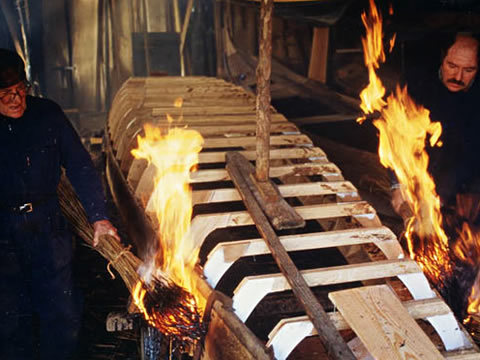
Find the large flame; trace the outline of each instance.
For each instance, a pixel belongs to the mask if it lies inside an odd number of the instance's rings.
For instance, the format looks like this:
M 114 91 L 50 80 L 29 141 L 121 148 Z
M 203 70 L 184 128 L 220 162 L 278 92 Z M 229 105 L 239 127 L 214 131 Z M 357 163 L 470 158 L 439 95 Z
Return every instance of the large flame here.
M 203 298 L 199 296 L 195 286 L 194 275 L 199 249 L 194 242 L 190 229 L 192 210 L 192 192 L 189 184 L 191 171 L 195 170 L 198 163 L 198 156 L 203 144 L 203 138 L 197 131 L 178 127 L 163 129 L 146 124 L 145 129 L 145 137 L 138 136 L 138 148 L 131 151 L 135 158 L 146 159 L 150 165 L 155 167 L 154 189 L 146 209 L 155 211 L 158 227 L 158 244 L 152 247 L 155 251 L 146 262 L 141 274 L 147 287 L 150 280 L 157 272 L 161 274 L 194 295 L 197 304 L 203 306 Z M 134 292 L 134 299 L 139 309 L 144 311 L 143 298 L 145 292 L 139 282 Z M 181 107 L 182 99 L 175 101 L 175 107 Z M 143 311 L 147 320 L 153 315 Z M 167 117 L 169 124 L 173 121 L 172 117 Z
M 449 245 L 449 239 L 444 229 L 440 199 L 435 190 L 435 184 L 428 171 L 429 158 L 425 146 L 441 146 L 439 139 L 442 131 L 440 123 L 430 121 L 428 110 L 416 104 L 409 96 L 406 88 L 398 88 L 384 101 L 385 89 L 376 72 L 380 63 L 385 61 L 383 46 L 382 21 L 373 0 L 370 0 L 370 14 L 362 13 L 362 20 L 366 29 L 366 36 L 362 41 L 364 49 L 365 62 L 369 76 L 369 84 L 361 93 L 361 107 L 365 114 L 374 114 L 374 124 L 379 131 L 379 156 L 382 164 L 395 172 L 411 210 L 412 215 L 407 223 L 406 235 L 410 256 L 419 263 L 429 278 L 439 287 L 444 286 L 446 280 L 452 273 L 452 259 L 474 264 L 478 259 L 476 250 L 474 259 L 472 259 L 472 250 L 480 244 L 478 234 L 473 233 L 465 221 L 455 240 L 456 246 L 452 249 Z M 471 290 L 468 313 L 479 313 L 480 278 L 477 280 Z M 366 118 L 359 118 L 359 123 Z
M 198 155 L 203 143 L 203 138 L 197 131 L 183 128 L 172 128 L 164 135 L 161 129 L 146 124 L 145 129 L 145 137 L 138 136 L 138 148 L 132 151 L 133 155 L 137 158 L 145 158 L 156 167 L 155 186 L 150 200 L 155 210 L 158 222 L 158 234 L 159 244 L 157 252 L 148 265 L 147 275 L 154 272 L 158 267 L 170 278 L 191 292 L 195 288 L 192 279 L 192 273 L 196 263 L 199 249 L 195 245 L 190 232 L 190 226 L 192 211 L 192 197 L 190 185 L 190 171 L 194 169 L 198 162 Z

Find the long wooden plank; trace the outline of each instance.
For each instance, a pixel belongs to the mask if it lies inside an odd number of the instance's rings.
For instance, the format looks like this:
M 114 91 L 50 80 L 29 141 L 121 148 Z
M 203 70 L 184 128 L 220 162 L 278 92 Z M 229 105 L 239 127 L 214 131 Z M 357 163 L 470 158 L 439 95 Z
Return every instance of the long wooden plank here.
M 221 127 L 217 126 L 189 126 L 190 129 L 196 129 L 204 138 L 221 138 L 244 137 L 249 135 L 253 135 L 255 131 L 254 124 L 249 125 L 233 125 L 228 127 L 228 131 Z M 126 151 L 131 151 L 131 146 L 136 145 L 136 139 L 139 134 L 143 134 L 143 124 L 149 122 L 148 119 L 143 121 L 136 117 L 133 117 L 124 133 L 119 138 L 114 149 L 117 151 L 116 158 L 121 161 L 124 159 Z M 282 123 L 272 125 L 271 134 L 274 136 L 280 134 L 284 136 L 301 135 L 294 124 Z M 294 152 L 298 153 L 300 158 L 306 157 L 308 152 L 322 152 L 322 155 L 314 154 L 307 157 L 325 156 L 324 152 L 318 148 L 306 150 L 305 148 L 283 149 L 287 155 Z M 171 128 L 176 127 L 184 128 L 185 124 L 179 124 L 169 125 L 165 124 L 162 126 L 155 125 L 165 131 Z M 204 152 L 200 154 L 200 158 L 205 157 L 212 157 L 211 152 L 207 153 Z M 280 154 L 276 155 L 275 153 L 279 153 L 282 149 L 276 149 L 272 156 L 281 156 Z M 255 157 L 250 154 L 248 158 L 253 160 Z M 199 159 L 200 163 L 203 160 Z
M 206 149 L 216 148 L 231 147 L 241 147 L 254 146 L 256 142 L 256 138 L 253 136 L 238 136 L 240 137 L 223 138 L 225 137 L 210 138 L 206 138 L 202 148 Z M 309 145 L 313 146 L 311 140 L 305 135 L 299 135 L 295 134 L 293 135 L 274 135 L 270 136 L 270 141 L 272 146 L 289 145 Z
M 204 136 L 213 136 L 215 135 L 230 136 L 233 134 L 251 134 L 255 133 L 255 124 L 241 124 L 237 125 L 232 125 L 225 128 L 217 126 L 208 126 L 198 125 L 190 127 L 200 132 Z M 271 125 L 270 134 L 283 133 L 291 133 L 289 134 L 297 133 L 301 133 L 297 126 L 292 123 L 275 123 Z
M 339 181 L 343 180 L 340 170 L 333 164 L 329 163 L 325 164 L 319 163 L 310 163 L 308 164 L 301 164 L 289 166 L 283 166 L 270 168 L 270 177 L 299 176 L 307 176 L 320 175 L 328 181 Z M 190 180 L 192 184 L 210 182 L 227 181 L 231 180 L 227 170 L 223 169 L 214 169 L 210 170 L 201 170 L 192 174 Z M 152 181 L 155 171 L 155 166 L 151 163 L 142 173 L 135 190 L 135 194 L 140 197 L 148 199 L 153 191 L 153 187 L 154 185 Z
M 231 123 L 238 123 L 242 124 L 251 123 L 256 123 L 256 116 L 254 112 L 247 112 L 249 113 L 229 114 L 214 113 L 196 114 L 183 114 L 183 118 L 182 122 L 187 125 L 191 123 L 194 124 L 209 125 L 207 124 L 218 125 L 220 122 L 222 125 L 228 125 Z M 165 117 L 167 112 L 161 111 L 156 111 L 152 108 L 151 115 L 158 118 L 157 123 L 168 122 Z M 281 114 L 272 114 L 271 122 L 287 122 L 287 119 Z M 180 112 L 178 112 L 175 116 L 180 115 Z
M 388 241 L 396 238 L 392 231 L 385 227 L 380 228 L 362 228 L 325 232 L 319 232 L 281 236 L 279 238 L 281 243 L 287 251 L 295 251 L 317 249 L 332 247 L 339 247 L 343 246 Z M 242 257 L 262 255 L 271 253 L 262 238 L 218 243 L 209 254 L 209 258 L 214 256 L 218 252 L 222 252 L 225 260 L 231 261 Z
M 270 159 L 274 160 L 279 159 L 300 159 L 323 160 L 327 162 L 325 154 L 320 148 L 298 147 L 293 148 L 271 149 L 270 152 Z M 199 154 L 199 164 L 217 163 L 221 163 L 225 162 L 225 151 L 220 152 L 203 152 Z M 248 160 L 253 161 L 256 159 L 256 152 L 252 150 L 250 151 L 239 151 L 239 153 L 246 157 Z
M 275 149 L 270 151 L 271 159 L 303 159 L 307 158 L 314 160 L 318 163 L 322 162 L 328 164 L 323 152 L 318 148 L 311 148 L 303 147 L 301 148 Z M 127 182 L 135 189 L 143 173 L 148 165 L 147 161 L 142 159 L 133 159 L 128 169 Z M 217 163 L 221 163 L 225 161 L 225 152 L 204 152 L 199 154 L 199 160 L 200 164 Z M 245 156 L 250 160 L 254 160 L 255 156 L 255 151 L 240 151 L 241 154 Z M 213 171 L 213 173 L 222 178 L 224 178 L 224 172 Z M 338 192 L 346 192 L 355 191 L 346 187 L 342 190 Z M 315 183 L 306 183 L 306 187 L 311 187 Z M 334 177 L 329 172 L 326 177 Z M 320 186 L 329 187 L 326 184 Z M 211 171 L 209 176 L 213 176 Z M 333 188 L 336 186 L 332 184 Z
M 412 300 L 403 302 L 402 305 L 407 311 L 410 317 L 417 319 L 425 319 L 429 317 L 447 314 L 451 312 L 450 308 L 446 304 L 441 298 L 431 298 L 430 299 L 416 300 Z M 269 339 L 273 339 L 278 332 L 285 326 L 289 324 L 300 323 L 309 321 L 308 317 L 304 315 L 280 320 L 269 335 Z M 338 330 L 345 330 L 352 329 L 340 312 L 336 311 L 334 312 L 329 312 L 328 315 Z M 309 336 L 313 336 L 317 334 L 313 328 Z
M 287 251 L 300 251 L 325 248 L 330 247 L 338 247 L 374 243 L 381 248 L 383 242 L 397 241 L 395 235 L 387 228 L 383 227 L 381 228 L 368 228 L 352 229 L 337 231 L 311 233 L 281 236 L 279 237 L 280 241 Z M 233 264 L 242 257 L 263 255 L 271 253 L 262 238 L 238 241 L 221 242 L 217 244 L 209 254 L 207 260 L 204 265 L 204 272 L 208 282 L 212 287 L 216 286 L 218 282 Z
M 247 182 L 249 174 L 241 174 L 241 168 L 228 156 L 226 167 L 242 197 L 246 207 L 251 215 L 258 230 L 267 244 L 278 266 L 281 270 L 291 287 L 297 298 L 302 305 L 317 331 L 326 349 L 337 359 L 355 360 L 355 357 L 331 322 L 320 304 L 281 243 L 254 195 L 251 188 Z
M 281 166 L 270 168 L 270 177 L 297 176 L 305 176 L 322 175 L 325 179 L 335 181 L 333 180 L 339 181 L 343 180 L 340 170 L 334 164 L 330 163 L 322 164 L 324 163 L 307 163 L 309 164 L 304 164 Z M 213 169 L 211 170 L 200 170 L 192 174 L 191 181 L 192 183 L 196 183 L 218 181 L 227 181 L 231 179 L 227 171 L 223 169 Z
M 386 285 L 380 285 L 339 291 L 329 293 L 329 297 L 375 359 L 419 359 L 444 359 L 429 338 L 403 307 L 401 302 Z
M 408 259 L 401 259 L 399 260 L 385 260 L 374 262 L 344 265 L 323 268 L 304 270 L 300 272 L 310 287 L 336 284 L 392 277 L 406 274 L 421 273 L 421 270 L 417 263 Z M 271 286 L 269 293 L 285 291 L 290 289 L 290 285 L 284 276 L 280 273 L 248 276 L 242 280 L 234 291 L 237 296 L 248 283 L 256 282 L 261 283 L 266 279 L 271 280 Z
M 359 200 L 357 189 L 349 182 L 345 181 L 340 181 L 336 182 L 325 182 L 303 183 L 278 185 L 281 195 L 286 198 L 300 196 L 325 195 L 330 195 L 334 194 L 344 201 L 348 201 Z M 199 190 L 193 191 L 192 198 L 193 205 L 204 203 L 209 203 L 233 201 L 240 201 L 241 197 L 236 189 L 228 188 L 220 189 L 206 190 Z
M 192 233 L 197 245 L 201 245 L 208 235 L 215 230 L 221 228 L 250 225 L 254 225 L 251 217 L 247 211 L 232 212 L 216 214 L 203 214 L 195 216 L 192 221 L 191 228 Z M 366 216 L 371 217 L 375 215 L 375 210 L 366 202 L 361 201 L 357 202 L 336 204 L 323 204 L 295 207 L 296 211 L 306 220 L 317 219 L 324 219 L 351 216 L 355 217 L 362 216 Z M 147 204 L 147 212 L 149 211 Z
M 315 336 L 316 332 L 307 316 L 299 316 L 292 318 L 288 318 L 280 320 L 269 335 L 268 347 L 273 348 L 275 354 L 282 359 L 287 358 L 292 350 L 305 338 L 311 336 Z M 413 319 L 422 319 L 449 314 L 451 311 L 447 305 L 439 298 L 433 298 L 424 300 L 408 301 L 404 302 L 403 305 Z M 331 320 L 338 330 L 346 330 L 351 328 L 338 311 L 328 313 Z M 464 351 L 451 351 L 444 354 L 447 359 L 455 358 L 458 359 L 464 358 L 469 360 L 474 353 L 472 350 Z M 360 343 L 367 353 L 369 351 Z

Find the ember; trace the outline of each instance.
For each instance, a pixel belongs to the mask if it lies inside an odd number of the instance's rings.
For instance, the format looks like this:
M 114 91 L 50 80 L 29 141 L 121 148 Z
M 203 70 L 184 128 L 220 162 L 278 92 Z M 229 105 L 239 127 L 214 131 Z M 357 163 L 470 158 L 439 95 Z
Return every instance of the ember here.
M 379 155 L 381 163 L 395 172 L 411 210 L 413 216 L 409 218 L 405 235 L 407 239 L 410 257 L 418 262 L 427 276 L 442 294 L 459 317 L 464 317 L 468 307 L 468 313 L 475 314 L 479 312 L 480 279 L 476 279 L 473 287 L 474 278 L 478 271 L 479 245 L 479 234 L 470 227 L 472 220 L 478 213 L 468 217 L 461 213 L 465 204 L 458 203 L 454 213 L 447 216 L 442 212 L 440 199 L 436 192 L 434 181 L 428 171 L 429 158 L 425 149 L 427 141 L 430 146 L 441 146 L 441 124 L 430 120 L 428 110 L 415 104 L 408 94 L 406 88 L 398 88 L 385 100 L 385 89 L 380 79 L 376 74 L 379 64 L 385 61 L 383 46 L 382 19 L 376 8 L 374 1 L 370 0 L 371 14 L 363 14 L 362 19 L 366 29 L 366 36 L 362 41 L 364 49 L 365 61 L 369 75 L 369 84 L 361 93 L 362 109 L 366 115 L 378 113 L 378 118 L 372 122 L 379 131 Z M 468 300 L 464 297 L 457 295 L 471 293 Z M 357 120 L 363 122 L 365 117 Z
M 165 291 L 157 279 L 147 285 L 142 281 L 138 281 L 132 293 L 136 306 L 140 309 L 149 325 L 156 328 L 166 335 L 176 337 L 178 345 L 182 345 L 183 341 L 191 343 L 201 339 L 205 335 L 205 330 L 195 300 L 192 295 L 182 288 L 174 286 Z

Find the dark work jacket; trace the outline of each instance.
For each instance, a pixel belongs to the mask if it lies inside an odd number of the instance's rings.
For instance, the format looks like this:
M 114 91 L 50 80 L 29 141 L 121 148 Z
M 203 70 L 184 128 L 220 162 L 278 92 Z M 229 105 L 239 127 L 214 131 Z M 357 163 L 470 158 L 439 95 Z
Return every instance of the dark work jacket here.
M 449 91 L 439 79 L 437 70 L 429 71 L 429 76 L 422 75 L 418 71 L 411 73 L 409 79 L 407 79 L 408 91 L 414 100 L 429 110 L 431 120 L 440 122 L 442 126 L 442 134 L 440 140 L 444 143 L 442 147 L 427 148 L 430 157 L 429 170 L 433 177 L 437 188 L 437 192 L 445 203 L 453 202 L 457 193 L 478 192 L 477 182 L 480 174 L 479 167 L 480 159 L 478 155 L 478 138 L 480 134 L 480 79 L 476 79 L 469 90 L 455 93 Z
M 39 244 L 38 249 L 45 253 L 45 257 L 54 256 L 54 268 L 71 259 L 71 246 L 66 243 L 64 220 L 60 213 L 56 191 L 63 166 L 85 209 L 90 222 L 106 219 L 105 200 L 101 183 L 88 153 L 83 146 L 79 137 L 59 106 L 50 100 L 27 96 L 27 109 L 21 118 L 16 119 L 0 116 L 0 167 L 1 171 L 0 182 L 0 240 L 11 237 L 16 238 L 22 247 L 28 247 L 26 238 L 30 238 L 29 233 L 34 234 L 44 244 Z M 28 202 L 42 204 L 35 207 L 32 213 L 21 215 L 7 211 L 8 207 L 21 205 Z M 61 239 L 55 244 L 48 241 L 49 233 Z M 61 257 L 63 261 L 58 262 Z

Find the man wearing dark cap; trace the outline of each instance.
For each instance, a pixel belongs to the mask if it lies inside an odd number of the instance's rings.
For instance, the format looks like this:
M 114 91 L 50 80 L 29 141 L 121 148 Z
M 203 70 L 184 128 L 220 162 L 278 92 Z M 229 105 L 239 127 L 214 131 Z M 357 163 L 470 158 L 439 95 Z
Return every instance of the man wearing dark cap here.
M 5 360 L 31 359 L 37 356 L 41 359 L 66 359 L 73 355 L 80 322 L 80 302 L 73 286 L 71 270 L 72 250 L 72 237 L 60 210 L 56 191 L 63 166 L 79 197 L 95 230 L 95 245 L 101 235 L 109 234 L 119 239 L 115 228 L 106 217 L 105 202 L 102 186 L 88 153 L 84 148 L 77 134 L 58 105 L 49 100 L 27 95 L 29 88 L 24 69 L 24 62 L 15 52 L 0 49 L 0 263 L 0 359 Z M 32 326 L 32 319 L 38 319 L 38 326 Z M 39 328 L 35 337 L 33 329 Z

